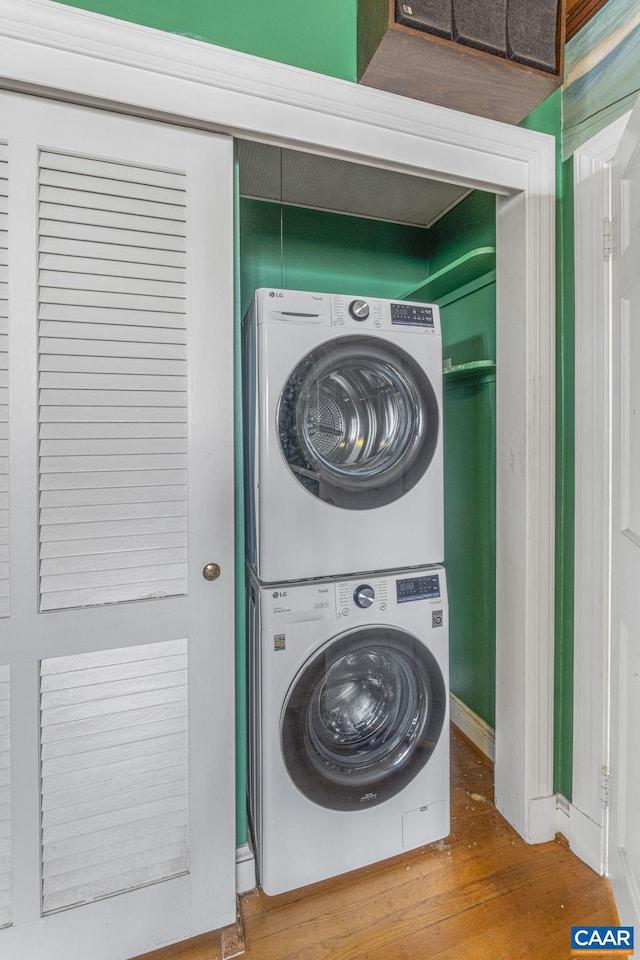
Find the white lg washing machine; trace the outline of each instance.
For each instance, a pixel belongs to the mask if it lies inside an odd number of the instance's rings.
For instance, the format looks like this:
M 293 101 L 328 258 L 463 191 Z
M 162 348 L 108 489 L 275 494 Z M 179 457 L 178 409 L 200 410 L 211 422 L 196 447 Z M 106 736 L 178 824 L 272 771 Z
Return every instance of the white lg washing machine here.
M 448 616 L 445 574 L 441 566 L 357 578 L 264 586 L 249 576 L 249 802 L 260 882 L 266 894 L 275 894 L 333 876 L 440 839 L 449 833 Z
M 246 452 L 247 456 L 248 558 L 262 583 L 310 578 L 442 562 L 443 551 L 442 356 L 440 319 L 437 305 L 284 290 L 259 289 L 245 320 Z

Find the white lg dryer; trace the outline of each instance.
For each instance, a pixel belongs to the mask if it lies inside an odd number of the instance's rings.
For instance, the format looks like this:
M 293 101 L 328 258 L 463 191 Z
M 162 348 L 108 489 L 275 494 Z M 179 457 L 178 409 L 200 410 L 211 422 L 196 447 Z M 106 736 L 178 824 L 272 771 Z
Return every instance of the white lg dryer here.
M 382 860 L 442 838 L 449 833 L 448 614 L 445 574 L 441 566 L 361 578 L 263 586 L 249 577 L 249 804 L 260 882 L 266 894 L 276 894 Z
M 425 304 L 286 290 L 259 289 L 245 319 L 245 365 L 248 559 L 263 583 L 441 562 L 443 558 L 442 352 L 439 307 Z

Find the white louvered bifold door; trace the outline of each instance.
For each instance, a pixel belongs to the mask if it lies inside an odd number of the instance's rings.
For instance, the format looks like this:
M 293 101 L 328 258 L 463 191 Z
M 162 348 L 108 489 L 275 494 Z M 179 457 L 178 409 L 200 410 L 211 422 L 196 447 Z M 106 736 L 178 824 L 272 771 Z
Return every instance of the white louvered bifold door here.
M 122 960 L 230 923 L 235 920 L 233 521 L 233 153 L 231 139 L 14 94 L 0 95 L 0 957 L 27 960 Z M 213 583 L 202 576 L 209 562 L 220 564 L 222 575 Z
M 49 610 L 186 593 L 186 456 L 187 452 L 186 287 L 186 186 L 184 173 L 146 169 L 65 154 L 41 151 L 39 173 L 39 411 L 40 495 L 40 609 Z

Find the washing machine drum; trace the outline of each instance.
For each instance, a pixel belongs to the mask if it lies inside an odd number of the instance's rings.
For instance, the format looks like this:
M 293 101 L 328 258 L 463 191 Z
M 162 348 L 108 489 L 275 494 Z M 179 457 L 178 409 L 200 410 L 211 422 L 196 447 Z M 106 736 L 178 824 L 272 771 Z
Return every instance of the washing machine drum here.
M 283 453 L 293 474 L 310 493 L 331 504 L 348 509 L 367 509 L 383 506 L 398 499 L 418 482 L 428 468 L 436 448 L 439 426 L 438 406 L 434 390 L 425 372 L 408 353 L 393 344 L 374 337 L 348 337 L 328 341 L 307 355 L 292 372 L 281 395 L 278 411 L 278 432 Z
M 379 804 L 399 793 L 427 764 L 441 735 L 446 713 L 446 690 L 442 672 L 430 651 L 413 636 L 396 628 L 366 627 L 342 635 L 317 652 L 305 665 L 292 685 L 283 708 L 281 727 L 281 748 L 285 765 L 294 783 L 309 799 L 328 809 L 349 811 Z

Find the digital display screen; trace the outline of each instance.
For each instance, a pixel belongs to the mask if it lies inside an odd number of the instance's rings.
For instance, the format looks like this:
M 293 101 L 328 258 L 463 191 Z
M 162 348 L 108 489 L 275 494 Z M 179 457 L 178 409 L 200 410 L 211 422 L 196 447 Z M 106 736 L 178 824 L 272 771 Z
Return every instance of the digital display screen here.
M 430 306 L 425 306 L 401 303 L 391 303 L 390 306 L 392 324 L 424 326 L 434 328 L 434 319 L 433 308 Z
M 440 598 L 440 593 L 439 578 L 438 574 L 396 580 L 397 601 L 398 603 L 435 598 Z

